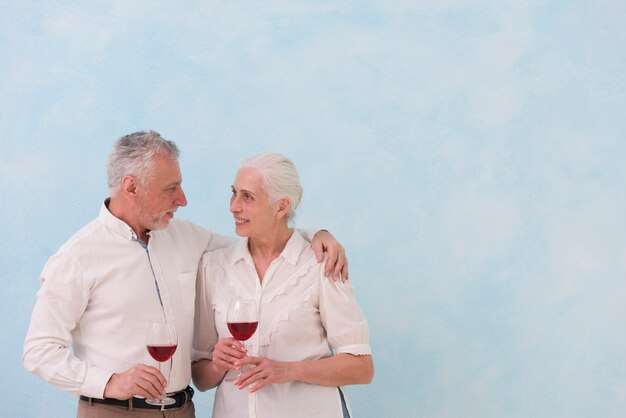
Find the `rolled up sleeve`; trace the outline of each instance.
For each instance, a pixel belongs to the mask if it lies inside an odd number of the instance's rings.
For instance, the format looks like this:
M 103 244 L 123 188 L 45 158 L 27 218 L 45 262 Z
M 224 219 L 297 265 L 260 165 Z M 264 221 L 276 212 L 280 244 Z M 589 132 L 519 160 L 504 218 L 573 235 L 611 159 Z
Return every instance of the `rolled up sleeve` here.
M 347 353 L 355 355 L 372 355 L 371 348 L 369 342 L 369 327 L 366 319 L 356 300 L 353 286 L 351 282 L 333 281 L 322 277 L 320 284 L 320 311 L 322 322 L 326 330 L 329 343 L 336 353 Z

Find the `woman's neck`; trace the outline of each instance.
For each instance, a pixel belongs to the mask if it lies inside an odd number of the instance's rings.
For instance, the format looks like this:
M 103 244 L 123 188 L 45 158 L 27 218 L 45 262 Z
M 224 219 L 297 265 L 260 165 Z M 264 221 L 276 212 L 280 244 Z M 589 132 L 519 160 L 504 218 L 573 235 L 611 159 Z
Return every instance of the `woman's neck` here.
M 293 231 L 285 225 L 274 232 L 263 237 L 250 237 L 248 240 L 248 248 L 252 257 L 259 278 L 262 283 L 265 272 L 270 264 L 281 254 L 292 235 Z

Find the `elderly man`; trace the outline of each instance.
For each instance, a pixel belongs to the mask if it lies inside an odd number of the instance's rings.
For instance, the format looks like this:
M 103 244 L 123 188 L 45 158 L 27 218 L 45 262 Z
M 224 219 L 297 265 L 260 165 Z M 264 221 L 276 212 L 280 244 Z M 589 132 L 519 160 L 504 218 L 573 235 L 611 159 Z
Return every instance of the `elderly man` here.
M 80 397 L 77 417 L 169 416 L 195 417 L 190 386 L 196 273 L 200 259 L 205 252 L 229 245 L 234 238 L 216 235 L 190 222 L 174 218 L 175 210 L 187 204 L 178 161 L 179 152 L 175 143 L 164 139 L 155 131 L 135 133 L 122 137 L 115 143 L 108 162 L 108 180 L 111 197 L 104 201 L 98 217 L 75 234 L 48 260 L 41 274 L 41 285 L 24 345 L 24 367 L 56 386 Z M 172 359 L 168 382 L 148 354 L 145 344 L 148 320 L 161 316 L 174 321 L 178 334 L 178 347 Z M 335 276 L 348 274 L 343 248 L 326 232 L 321 230 L 312 241 L 312 246 L 321 259 L 324 248 L 329 254 L 326 272 Z M 163 407 L 150 405 L 145 400 L 162 398 L 166 392 L 177 401 L 172 406 Z

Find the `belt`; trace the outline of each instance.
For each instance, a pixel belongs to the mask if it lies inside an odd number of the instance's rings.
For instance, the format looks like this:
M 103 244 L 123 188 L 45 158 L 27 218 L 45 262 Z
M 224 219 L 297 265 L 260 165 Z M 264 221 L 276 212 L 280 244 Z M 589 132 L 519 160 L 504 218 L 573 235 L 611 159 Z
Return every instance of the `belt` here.
M 193 388 L 187 386 L 184 390 L 171 394 L 166 395 L 172 398 L 176 401 L 171 405 L 167 405 L 163 407 L 159 405 L 152 405 L 147 403 L 145 399 L 133 397 L 127 400 L 120 400 L 112 398 L 106 398 L 102 399 L 98 398 L 92 398 L 81 395 L 79 399 L 91 403 L 96 403 L 112 405 L 124 407 L 130 410 L 134 408 L 141 409 L 172 409 L 181 407 L 192 399 L 194 392 Z

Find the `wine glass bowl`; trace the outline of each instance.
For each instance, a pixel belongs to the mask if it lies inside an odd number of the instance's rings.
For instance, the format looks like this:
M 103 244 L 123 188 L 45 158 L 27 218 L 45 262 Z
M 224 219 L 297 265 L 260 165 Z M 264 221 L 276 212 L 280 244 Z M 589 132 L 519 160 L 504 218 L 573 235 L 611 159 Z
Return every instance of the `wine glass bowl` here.
M 236 339 L 240 341 L 245 341 L 249 339 L 255 332 L 259 322 L 233 322 L 227 324 L 232 336 Z
M 176 351 L 177 345 L 158 345 L 146 345 L 149 353 L 153 359 L 159 362 L 164 362 L 170 359 Z
M 177 348 L 178 339 L 175 325 L 173 321 L 161 318 L 149 320 L 149 326 L 146 341 L 146 348 L 151 357 L 158 362 L 160 372 L 162 372 L 161 368 L 161 364 L 170 360 L 170 373 L 171 371 L 171 359 Z M 174 404 L 175 400 L 166 396 L 161 399 L 150 400 L 146 400 L 147 403 L 161 406 Z
M 254 300 L 249 300 L 236 298 L 231 300 L 227 315 L 227 326 L 232 336 L 240 342 L 247 341 L 255 332 L 258 326 L 258 313 L 256 304 Z M 241 375 L 241 369 L 238 370 L 238 375 Z

